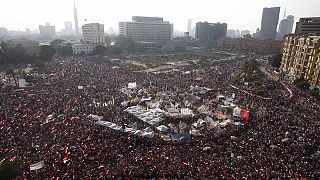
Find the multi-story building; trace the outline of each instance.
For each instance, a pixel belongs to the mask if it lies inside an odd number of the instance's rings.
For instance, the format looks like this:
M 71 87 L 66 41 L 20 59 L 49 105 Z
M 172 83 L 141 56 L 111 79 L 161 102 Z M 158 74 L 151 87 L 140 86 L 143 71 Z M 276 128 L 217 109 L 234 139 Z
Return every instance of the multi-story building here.
M 190 19 L 188 19 L 188 25 L 187 30 L 189 33 L 190 36 L 191 34 L 192 29 L 191 28 L 192 24 L 192 20 Z
M 235 35 L 236 31 L 232 29 L 228 29 L 227 32 L 226 37 L 235 38 Z
M 291 34 L 292 32 L 294 21 L 294 16 L 292 15 L 287 16 L 285 19 L 284 19 L 280 21 L 279 28 L 279 39 L 282 39 L 285 34 Z
M 82 27 L 83 38 L 85 43 L 96 44 L 104 44 L 105 42 L 104 26 L 103 24 L 95 23 L 91 23 L 89 24 L 84 24 Z
M 246 35 L 250 35 L 250 31 L 248 30 L 242 30 L 241 33 L 241 37 L 242 37 Z
M 249 38 L 223 38 L 218 41 L 218 47 L 232 50 L 241 51 L 245 51 L 254 52 L 260 54 L 269 54 L 273 53 L 278 52 L 281 50 L 282 45 L 282 41 L 280 41 L 269 39 Z
M 48 24 L 47 22 L 45 26 L 41 25 L 39 25 L 40 35 L 40 36 L 48 38 L 51 38 L 55 36 L 56 35 L 55 32 L 55 26 L 50 26 L 49 22 Z
M 280 69 L 295 78 L 303 77 L 304 79 L 308 80 L 311 85 L 320 87 L 320 36 L 309 35 L 288 35 L 284 37 L 283 55 Z
M 73 44 L 72 46 L 73 54 L 76 55 L 84 55 L 91 54 L 94 49 L 95 48 L 93 44 Z
M 155 42 L 168 41 L 173 39 L 173 24 L 171 24 L 167 21 L 163 21 L 163 18 L 157 17 L 151 17 L 133 16 L 132 18 L 132 22 L 119 22 L 119 31 L 120 35 L 131 37 L 132 39 L 136 41 Z
M 21 39 L 15 39 L 13 40 L 8 40 L 6 43 L 7 47 L 17 47 L 19 46 L 25 49 L 25 53 L 31 56 L 35 56 L 40 54 L 40 46 L 38 41 L 29 40 Z
M 0 27 L 0 37 L 3 37 L 8 35 L 8 30 L 6 28 L 2 27 Z
M 275 39 L 276 37 L 277 32 L 276 32 L 279 19 L 279 17 L 280 7 L 274 7 L 270 8 L 264 8 L 263 11 L 262 19 L 261 24 L 261 29 L 259 33 L 259 36 L 260 38 Z
M 299 22 L 296 23 L 295 35 L 296 34 L 306 34 L 310 33 L 315 34 L 320 34 L 320 17 L 309 17 L 307 18 L 300 18 Z
M 199 39 L 200 42 L 208 44 L 209 43 L 214 43 L 221 38 L 222 38 L 226 37 L 227 31 L 227 24 L 225 23 L 209 23 L 205 21 L 206 22 L 198 22 L 196 25 L 196 38 Z
M 64 34 L 73 34 L 72 22 L 68 21 L 64 22 L 65 27 L 64 32 Z

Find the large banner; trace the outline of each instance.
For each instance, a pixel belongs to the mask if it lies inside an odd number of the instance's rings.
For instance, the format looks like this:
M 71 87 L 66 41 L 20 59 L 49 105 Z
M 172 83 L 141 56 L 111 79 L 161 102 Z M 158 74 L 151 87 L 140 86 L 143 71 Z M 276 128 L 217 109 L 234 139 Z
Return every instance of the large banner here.
M 38 170 L 39 169 L 43 168 L 45 164 L 44 165 L 44 161 L 40 161 L 40 162 L 33 164 L 30 165 L 30 171 Z

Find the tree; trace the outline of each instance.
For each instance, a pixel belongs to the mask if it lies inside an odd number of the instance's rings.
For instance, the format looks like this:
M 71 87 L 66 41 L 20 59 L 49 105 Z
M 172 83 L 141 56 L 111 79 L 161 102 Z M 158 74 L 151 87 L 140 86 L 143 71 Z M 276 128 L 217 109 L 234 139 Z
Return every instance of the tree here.
M 118 47 L 114 47 L 114 45 L 111 49 L 111 54 L 121 54 L 122 50 L 122 49 Z
M 56 47 L 61 46 L 62 43 L 66 41 L 61 39 L 60 39 L 57 39 L 53 40 L 51 43 L 50 41 L 50 46 L 55 47 L 53 48 L 58 48 Z
M 19 174 L 19 170 L 20 162 L 16 160 L 12 161 L 5 161 L 0 167 L 0 180 L 12 180 L 16 178 Z
M 52 59 L 55 53 L 56 52 L 54 47 L 49 45 L 42 45 L 41 48 L 41 50 L 40 54 L 42 58 L 42 59 L 47 61 Z
M 251 78 L 252 74 L 256 71 L 256 72 L 259 71 L 259 62 L 257 60 L 253 59 L 249 60 L 248 60 L 244 62 L 243 69 L 242 68 L 243 73 L 245 73 L 247 77 Z
M 112 39 L 107 35 L 106 37 L 105 35 L 105 39 L 106 43 L 108 46 L 112 44 L 111 43 Z
M 6 75 L 10 75 L 14 80 L 15 84 L 15 86 L 17 86 L 17 82 L 16 75 L 14 69 L 10 68 L 6 70 Z
M 115 46 L 125 50 L 129 52 L 135 52 L 137 49 L 137 45 L 135 41 L 133 41 L 130 37 L 126 37 L 121 35 L 117 37 L 116 36 L 115 45 Z
M 4 62 L 5 55 L 2 48 L 0 46 L 0 64 L 3 64 Z
M 99 54 L 104 54 L 107 50 L 107 48 L 105 46 L 101 45 L 97 45 L 93 51 L 92 53 L 96 55 Z
M 69 56 L 73 55 L 73 53 L 72 46 L 68 45 L 63 45 L 65 46 L 58 46 L 56 49 L 57 54 L 59 54 L 65 56 Z
M 280 68 L 281 63 L 282 59 L 282 53 L 278 52 L 280 53 L 275 54 L 269 59 L 269 63 L 271 66 L 276 68 Z

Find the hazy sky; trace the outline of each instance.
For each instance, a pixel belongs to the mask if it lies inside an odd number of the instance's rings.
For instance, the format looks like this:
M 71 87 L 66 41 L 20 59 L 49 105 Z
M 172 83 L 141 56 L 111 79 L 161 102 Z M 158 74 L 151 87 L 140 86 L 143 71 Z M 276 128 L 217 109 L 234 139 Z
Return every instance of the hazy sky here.
M 320 16 L 320 0 L 191 0 L 111 0 L 76 0 L 76 4 L 78 12 L 79 26 L 85 23 L 84 18 L 89 22 L 96 22 L 103 23 L 106 31 L 111 27 L 117 30 L 119 21 L 131 21 L 131 16 L 155 16 L 162 17 L 167 21 L 173 22 L 175 30 L 186 31 L 188 18 L 192 19 L 193 27 L 197 21 L 220 22 L 224 22 L 228 24 L 228 29 L 238 29 L 242 30 L 247 29 L 252 32 L 256 30 L 260 25 L 262 15 L 263 7 L 272 7 L 281 6 L 280 17 L 282 20 L 285 7 L 288 15 L 294 15 L 296 21 L 301 17 L 316 16 Z M 59 31 L 64 28 L 64 21 L 72 21 L 74 27 L 73 12 L 73 0 L 0 0 L 1 7 L 0 10 L 0 27 L 5 27 L 11 30 L 30 28 L 31 30 L 38 29 L 38 25 L 48 22 L 52 25 L 56 26 L 56 30 Z

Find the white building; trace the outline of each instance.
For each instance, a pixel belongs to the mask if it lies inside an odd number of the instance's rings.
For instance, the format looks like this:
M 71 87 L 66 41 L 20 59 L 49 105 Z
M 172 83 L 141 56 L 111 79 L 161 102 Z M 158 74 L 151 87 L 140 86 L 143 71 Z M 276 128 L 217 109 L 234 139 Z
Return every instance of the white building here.
M 84 41 L 85 43 L 96 44 L 104 44 L 105 42 L 104 26 L 103 24 L 95 23 L 89 23 L 91 24 L 86 24 L 82 26 L 82 30 Z
M 153 42 L 158 41 L 165 41 L 172 40 L 173 38 L 173 24 L 171 24 L 167 21 L 163 21 L 163 18 L 155 17 L 149 17 L 133 16 L 132 19 L 133 22 L 119 22 L 119 31 L 120 35 L 131 37 L 133 40 L 138 41 L 149 41 Z
M 67 21 L 65 22 L 64 23 L 65 27 L 64 32 L 64 34 L 73 34 L 74 30 L 73 32 L 72 23 L 73 22 Z
M 94 51 L 95 46 L 92 44 L 75 44 L 72 46 L 73 54 L 74 55 L 86 55 L 92 53 L 93 49 Z
M 55 26 L 50 26 L 50 24 L 46 23 L 46 25 L 45 26 L 41 25 L 39 25 L 39 28 L 40 34 L 42 37 L 46 37 L 51 38 L 55 36 Z

